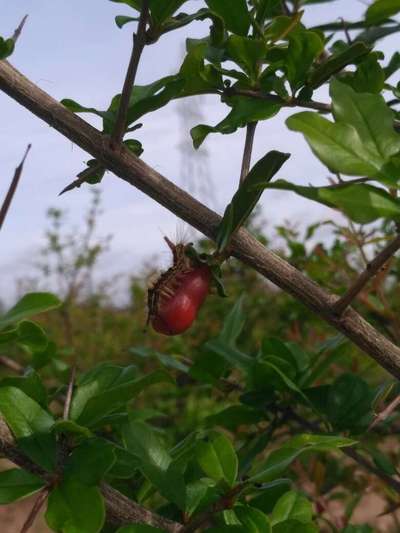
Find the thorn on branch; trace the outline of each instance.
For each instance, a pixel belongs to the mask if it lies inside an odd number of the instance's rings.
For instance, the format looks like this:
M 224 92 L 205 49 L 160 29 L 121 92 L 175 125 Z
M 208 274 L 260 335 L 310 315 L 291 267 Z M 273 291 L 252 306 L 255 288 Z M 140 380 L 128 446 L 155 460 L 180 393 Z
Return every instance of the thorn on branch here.
M 67 393 L 64 406 L 63 415 L 63 419 L 68 421 L 69 417 L 73 392 L 75 382 L 76 370 L 76 365 L 74 365 L 71 370 L 71 372 L 68 386 Z
M 2 206 L 0 210 L 0 230 L 2 227 L 4 222 L 15 193 L 18 186 L 19 182 L 23 169 L 24 164 L 31 147 L 31 144 L 29 144 L 26 150 L 22 160 L 18 167 L 16 169 L 11 183 L 8 191 L 5 198 Z
M 59 197 L 65 193 L 80 187 L 82 184 L 87 182 L 90 178 L 94 176 L 98 173 L 103 171 L 104 169 L 103 165 L 96 161 L 96 164 L 87 168 L 78 174 L 76 179 L 64 188 L 59 194 Z
M 385 409 L 376 415 L 376 416 L 369 426 L 367 431 L 371 431 L 373 429 L 380 423 L 386 420 L 392 413 L 397 407 L 400 403 L 400 395 L 398 395 Z
M 28 17 L 28 15 L 25 15 L 19 25 L 16 29 L 12 37 L 12 40 L 16 43 L 22 31 Z

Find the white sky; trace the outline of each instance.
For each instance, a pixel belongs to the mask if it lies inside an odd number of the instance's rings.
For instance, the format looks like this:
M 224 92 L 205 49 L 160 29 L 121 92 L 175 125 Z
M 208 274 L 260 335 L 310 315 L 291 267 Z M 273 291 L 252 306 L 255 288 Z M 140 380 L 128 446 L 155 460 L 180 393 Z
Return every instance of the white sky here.
M 119 31 L 114 22 L 114 15 L 134 13 L 127 6 L 103 0 L 13 0 L 0 0 L 0 36 L 9 37 L 26 13 L 29 18 L 10 61 L 29 78 L 57 99 L 72 98 L 85 105 L 105 109 L 114 94 L 120 92 L 131 47 L 132 24 Z M 85 187 L 59 197 L 58 193 L 84 167 L 82 162 L 88 159 L 86 154 L 4 94 L 0 92 L 0 201 L 4 196 L 14 171 L 28 143 L 33 144 L 21 182 L 7 220 L 0 235 L 0 298 L 9 298 L 13 291 L 15 278 L 30 274 L 43 238 L 46 225 L 45 212 L 51 206 L 68 210 L 70 221 L 78 226 L 89 200 Z M 101 272 L 105 275 L 124 272 L 133 274 L 147 257 L 164 251 L 161 233 L 175 235 L 177 220 L 173 215 L 138 191 L 108 173 L 102 183 L 104 213 L 100 222 L 100 234 L 114 234 L 111 251 L 101 264 Z M 280 173 L 279 177 L 305 184 L 325 182 L 328 172 L 312 155 L 301 136 L 286 130 L 283 119 L 294 111 L 285 112 L 259 126 L 256 138 L 253 162 L 273 148 L 293 154 Z M 177 111 L 180 102 L 174 102 L 164 109 L 143 117 L 144 127 L 135 135 L 144 145 L 143 159 L 174 182 L 187 184 L 181 178 L 179 145 L 182 140 L 181 124 Z M 210 180 L 213 188 L 213 205 L 221 212 L 236 188 L 244 139 L 244 129 L 228 136 L 211 134 L 203 144 L 209 155 Z M 138 71 L 137 84 L 146 84 L 177 71 L 181 60 L 184 40 L 189 31 L 192 37 L 204 37 L 208 27 L 206 22 L 193 24 L 185 29 L 167 34 L 155 45 L 146 48 Z M 270 228 L 286 219 L 302 226 L 321 217 L 333 217 L 333 211 L 288 193 L 270 191 L 263 194 L 263 214 Z M 305 13 L 305 24 L 315 24 L 341 17 L 356 21 L 365 9 L 365 4 L 355 0 L 338 0 L 312 7 L 312 15 Z M 229 110 L 215 98 L 208 97 L 202 100 L 203 121 L 215 125 Z M 396 47 L 396 37 L 386 39 L 383 49 L 388 59 Z M 199 8 L 200 1 L 192 0 L 185 5 L 186 12 Z

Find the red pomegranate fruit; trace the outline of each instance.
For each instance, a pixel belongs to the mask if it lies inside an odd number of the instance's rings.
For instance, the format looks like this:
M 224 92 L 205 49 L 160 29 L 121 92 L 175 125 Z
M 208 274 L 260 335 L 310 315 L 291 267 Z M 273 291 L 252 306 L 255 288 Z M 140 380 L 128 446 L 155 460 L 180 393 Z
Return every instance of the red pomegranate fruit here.
M 148 319 L 155 331 L 165 335 L 178 335 L 188 330 L 195 320 L 199 310 L 209 292 L 211 277 L 211 272 L 208 265 L 198 263 L 186 255 L 186 246 L 181 244 L 175 245 L 169 239 L 165 238 L 173 254 L 173 265 L 159 277 L 153 288 L 148 290 L 148 304 L 149 312 Z

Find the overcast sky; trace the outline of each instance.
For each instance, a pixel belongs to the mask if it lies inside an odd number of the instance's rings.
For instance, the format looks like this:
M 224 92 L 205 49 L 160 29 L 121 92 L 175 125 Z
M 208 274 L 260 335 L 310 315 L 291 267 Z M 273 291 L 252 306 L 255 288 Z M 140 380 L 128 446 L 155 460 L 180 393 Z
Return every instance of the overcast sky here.
M 127 6 L 104 0 L 16 0 L 0 0 L 0 36 L 10 36 L 24 15 L 29 13 L 29 18 L 10 61 L 29 78 L 57 99 L 72 98 L 87 106 L 105 109 L 113 95 L 120 92 L 131 47 L 132 24 L 119 31 L 114 22 L 115 14 L 134 14 Z M 0 296 L 9 298 L 13 291 L 15 278 L 30 274 L 43 239 L 46 224 L 45 211 L 50 206 L 68 210 L 70 223 L 78 227 L 90 199 L 86 186 L 58 198 L 58 193 L 84 167 L 83 162 L 88 159 L 85 153 L 4 94 L 0 92 L 0 200 L 4 196 L 13 173 L 28 143 L 33 144 L 16 197 L 0 236 Z M 101 273 L 105 275 L 118 272 L 134 273 L 145 259 L 164 250 L 162 234 L 175 235 L 177 220 L 173 215 L 138 191 L 109 173 L 102 182 L 104 213 L 100 222 L 99 233 L 114 235 L 111 251 L 101 264 Z M 179 110 L 180 102 L 174 102 L 163 109 L 143 118 L 144 126 L 135 136 L 144 144 L 143 159 L 171 180 L 187 188 L 191 176 L 182 176 L 180 147 L 184 138 L 190 144 L 189 130 L 196 122 L 186 125 L 188 131 L 183 131 Z M 291 112 L 285 111 L 258 127 L 253 162 L 273 148 L 293 154 L 280 173 L 279 177 L 305 184 L 326 183 L 327 171 L 311 154 L 301 136 L 285 129 L 284 120 Z M 203 154 L 191 152 L 197 167 L 207 156 L 213 207 L 222 212 L 237 186 L 245 130 L 240 130 L 235 134 L 227 136 L 212 134 L 206 140 Z M 147 84 L 163 76 L 177 72 L 188 28 L 192 37 L 203 37 L 209 29 L 206 22 L 194 24 L 185 29 L 167 34 L 158 44 L 146 48 L 138 70 L 137 84 Z M 263 194 L 263 215 L 270 228 L 286 219 L 302 225 L 322 217 L 332 217 L 333 211 L 287 193 L 270 191 Z M 304 17 L 305 24 L 314 24 L 342 17 L 348 20 L 358 20 L 367 5 L 356 0 L 337 0 L 314 7 Z M 200 106 L 204 123 L 216 124 L 228 111 L 216 96 L 193 101 L 193 105 Z M 396 37 L 387 39 L 383 48 L 388 58 L 396 48 Z M 201 2 L 193 0 L 186 4 L 185 11 L 196 10 Z M 100 125 L 88 115 L 82 115 L 96 125 Z

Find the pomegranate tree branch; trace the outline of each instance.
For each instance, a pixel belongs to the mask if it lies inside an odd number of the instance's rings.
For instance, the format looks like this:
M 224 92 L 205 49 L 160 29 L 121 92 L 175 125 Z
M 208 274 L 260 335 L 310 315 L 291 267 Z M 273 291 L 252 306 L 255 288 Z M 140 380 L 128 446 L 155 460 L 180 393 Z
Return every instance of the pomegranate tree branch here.
M 345 455 L 357 462 L 360 466 L 380 479 L 389 486 L 400 495 L 400 481 L 397 479 L 387 474 L 382 470 L 373 465 L 369 460 L 359 453 L 354 446 L 340 447 L 340 451 Z M 292 409 L 288 408 L 286 411 L 287 416 L 296 422 L 303 429 L 317 433 L 323 433 L 318 423 L 311 422 L 299 415 Z
M 333 309 L 340 316 L 363 289 L 366 285 L 379 271 L 400 247 L 400 234 L 395 239 L 386 246 L 371 262 L 367 264 L 366 268 L 354 282 L 343 296 L 334 304 Z
M 111 137 L 112 141 L 118 144 L 122 141 L 123 136 L 125 132 L 130 99 L 136 76 L 140 59 L 144 48 L 146 44 L 146 28 L 149 12 L 149 0 L 142 0 L 141 9 L 137 32 L 133 34 L 133 44 L 132 51 L 122 91 L 117 117 L 113 132 Z
M 20 531 L 20 533 L 27 533 L 33 525 L 36 518 L 41 509 L 45 502 L 48 496 L 48 488 L 46 487 L 40 491 L 38 496 L 34 503 L 34 504 L 27 518 Z
M 261 91 L 248 89 L 241 89 L 229 88 L 224 91 L 230 95 L 240 95 L 272 102 L 279 104 L 283 107 L 299 107 L 317 110 L 323 113 L 332 113 L 332 106 L 327 103 L 311 100 L 305 100 L 300 98 L 292 97 L 288 99 L 285 99 L 275 94 L 266 93 Z M 393 125 L 396 130 L 400 131 L 400 120 L 393 120 Z
M 4 355 L 0 355 L 0 365 L 1 365 L 18 374 L 23 374 L 24 372 L 24 367 L 19 363 L 13 359 L 9 357 Z
M 169 533 L 180 533 L 183 527 L 180 523 L 174 522 L 148 510 L 138 504 L 107 484 L 103 484 L 100 488 L 104 498 L 107 515 L 107 521 L 116 526 L 122 526 L 137 523 L 141 523 L 158 527 Z M 51 484 L 53 481 L 50 474 L 34 463 L 20 452 L 17 447 L 13 437 L 5 421 L 0 418 L 0 453 L 16 465 L 40 477 Z M 36 502 L 39 506 L 40 500 Z
M 26 78 L 6 61 L 0 61 L 0 89 L 6 93 L 73 142 L 89 153 L 117 176 L 137 188 L 211 239 L 215 238 L 221 217 L 153 169 L 123 146 L 117 151 L 112 149 L 100 132 L 77 115 L 71 112 Z M 354 310 L 349 308 L 340 316 L 332 309 L 338 297 L 327 292 L 283 259 L 266 248 L 246 230 L 241 229 L 232 240 L 232 255 L 253 268 L 273 283 L 299 300 L 306 306 L 346 336 L 396 378 L 400 378 L 400 349 L 368 323 Z
M 135 81 L 139 63 L 143 50 L 146 44 L 146 26 L 149 14 L 149 0 L 143 0 L 138 26 L 137 33 L 133 33 L 133 43 L 131 55 L 121 95 L 119 108 L 113 131 L 111 135 L 111 142 L 114 147 L 120 144 L 123 138 L 125 132 L 130 99 Z M 95 164 L 79 173 L 76 179 L 68 185 L 61 191 L 60 195 L 79 187 L 98 173 L 104 170 L 103 166 L 99 161 Z
M 22 173 L 25 160 L 29 152 L 31 145 L 29 144 L 22 160 L 18 167 L 16 169 L 11 183 L 3 203 L 0 210 L 0 230 L 1 230 L 17 188 Z
M 249 172 L 251 161 L 252 152 L 254 140 L 255 132 L 257 126 L 257 122 L 252 122 L 248 124 L 247 123 L 246 132 L 245 144 L 244 149 L 242 163 L 240 178 L 240 183 L 241 185 Z

